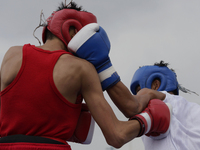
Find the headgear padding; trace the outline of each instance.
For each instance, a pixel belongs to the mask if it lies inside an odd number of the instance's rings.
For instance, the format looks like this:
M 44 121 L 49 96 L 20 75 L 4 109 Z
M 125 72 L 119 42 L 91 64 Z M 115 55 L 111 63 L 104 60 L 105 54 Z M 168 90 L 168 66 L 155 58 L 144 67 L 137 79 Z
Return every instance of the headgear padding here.
M 177 94 L 179 94 L 178 87 L 178 83 L 176 78 L 176 74 L 171 70 L 167 67 L 151 66 L 145 66 L 140 68 L 139 68 L 135 73 L 132 79 L 130 88 L 133 94 L 136 94 L 136 90 L 137 86 L 140 86 L 142 90 L 142 88 L 147 88 L 151 89 L 152 82 L 156 79 L 159 79 L 161 83 L 160 87 L 159 87 L 158 91 L 168 91 L 168 92 L 176 90 Z
M 74 9 L 64 9 L 57 11 L 53 12 L 51 16 L 47 19 L 47 23 L 49 24 L 43 28 L 42 39 L 44 44 L 46 41 L 46 28 L 61 40 L 63 41 L 66 47 L 71 39 L 69 32 L 69 30 L 70 26 L 74 26 L 77 30 L 78 31 L 84 26 L 90 23 L 97 23 L 97 20 L 95 16 L 91 13 L 82 11 L 78 11 Z

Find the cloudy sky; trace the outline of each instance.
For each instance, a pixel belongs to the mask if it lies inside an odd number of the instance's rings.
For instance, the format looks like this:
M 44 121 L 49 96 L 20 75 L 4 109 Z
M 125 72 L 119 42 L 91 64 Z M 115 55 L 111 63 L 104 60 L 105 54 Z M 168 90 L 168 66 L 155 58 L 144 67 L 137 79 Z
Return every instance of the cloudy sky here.
M 178 82 L 187 88 L 200 94 L 200 79 L 199 81 L 200 73 L 200 45 L 200 1 L 198 0 L 140 0 L 103 0 L 99 1 L 89 0 L 75 0 L 78 4 L 83 6 L 83 8 L 97 16 L 98 23 L 106 30 L 111 42 L 111 50 L 110 55 L 113 65 L 121 77 L 123 83 L 129 88 L 131 80 L 133 74 L 139 66 L 150 65 L 161 60 L 170 63 L 169 67 L 174 69 L 178 76 Z M 0 17 L 1 21 L 0 26 L 0 63 L 8 48 L 15 45 L 22 45 L 28 43 L 39 45 L 37 41 L 33 36 L 33 30 L 39 25 L 41 9 L 42 10 L 46 18 L 55 10 L 62 0 L 7 0 L 5 1 L 1 0 L 0 5 Z M 108 150 L 112 149 L 106 142 L 98 126 L 96 125 L 94 136 L 92 144 L 84 146 L 74 144 L 70 144 L 74 150 Z M 140 137 L 123 146 L 120 150 L 144 150 Z M 185 94 L 180 91 L 180 95 L 184 96 L 186 99 L 192 102 L 200 103 L 200 97 L 193 94 Z M 105 96 L 112 107 L 117 116 L 121 120 L 126 120 L 126 119 L 113 104 L 105 92 Z M 42 30 L 40 29 L 36 31 L 36 35 L 40 40 Z

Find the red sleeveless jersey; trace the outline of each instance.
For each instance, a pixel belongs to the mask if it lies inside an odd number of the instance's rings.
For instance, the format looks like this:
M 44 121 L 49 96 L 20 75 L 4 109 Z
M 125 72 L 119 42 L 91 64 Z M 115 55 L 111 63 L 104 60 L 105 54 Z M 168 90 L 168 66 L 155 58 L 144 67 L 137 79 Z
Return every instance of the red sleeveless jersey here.
M 73 134 L 80 114 L 81 108 L 81 101 L 77 104 L 73 104 L 66 100 L 60 93 L 57 89 L 54 83 L 53 78 L 53 70 L 56 63 L 59 57 L 64 54 L 72 54 L 63 50 L 51 51 L 43 50 L 32 45 L 28 44 L 23 46 L 23 59 L 21 68 L 13 82 L 5 89 L 1 93 L 1 112 L 0 116 L 1 130 L 0 132 L 2 137 L 9 135 L 20 134 L 38 136 L 43 136 L 65 140 L 69 139 Z

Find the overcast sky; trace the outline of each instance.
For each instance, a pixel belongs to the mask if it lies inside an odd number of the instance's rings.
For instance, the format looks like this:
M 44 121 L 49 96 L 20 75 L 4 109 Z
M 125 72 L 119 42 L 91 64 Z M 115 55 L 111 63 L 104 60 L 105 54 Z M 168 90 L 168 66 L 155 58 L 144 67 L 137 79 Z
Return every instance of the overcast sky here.
M 183 85 L 183 86 L 200 94 L 200 79 L 199 81 L 200 73 L 200 45 L 200 1 L 198 0 L 100 0 L 75 0 L 78 4 L 83 6 L 84 9 L 96 15 L 99 24 L 106 30 L 111 42 L 111 49 L 110 56 L 113 65 L 121 77 L 123 83 L 129 88 L 133 74 L 139 66 L 147 65 L 151 65 L 155 62 L 162 60 L 169 63 L 169 67 L 174 69 L 177 74 L 179 83 Z M 42 10 L 46 18 L 55 10 L 62 0 L 7 0 L 5 1 L 1 0 L 0 7 L 0 63 L 8 48 L 15 45 L 22 45 L 28 43 L 39 45 L 37 41 L 33 36 L 33 30 L 39 25 L 41 9 Z M 70 144 L 74 150 L 109 150 L 110 146 L 106 142 L 98 126 L 96 125 L 92 144 L 85 146 L 74 144 Z M 120 150 L 144 150 L 140 137 L 123 146 Z M 180 95 L 184 96 L 186 99 L 192 102 L 200 103 L 200 97 L 193 94 L 185 94 L 180 91 Z M 105 92 L 105 96 L 112 107 L 115 113 L 120 120 L 127 120 L 113 104 Z M 36 35 L 41 41 L 41 36 L 42 28 L 36 31 Z

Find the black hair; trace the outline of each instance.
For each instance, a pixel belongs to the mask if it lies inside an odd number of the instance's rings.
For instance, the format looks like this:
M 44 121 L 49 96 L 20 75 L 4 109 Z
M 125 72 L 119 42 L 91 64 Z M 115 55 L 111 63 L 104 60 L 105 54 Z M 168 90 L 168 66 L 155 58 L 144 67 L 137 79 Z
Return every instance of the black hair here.
M 84 11 L 86 10 L 82 10 L 82 6 L 78 6 L 75 2 L 71 2 L 67 5 L 66 5 L 62 2 L 56 11 L 59 11 L 65 9 L 74 9 L 78 11 Z
M 168 63 L 164 63 L 164 61 L 162 60 L 158 63 L 154 63 L 154 66 L 165 67 L 166 67 L 170 64 Z
M 169 63 L 165 63 L 162 59 L 159 63 L 154 63 L 154 66 L 164 67 L 168 67 Z M 175 73 L 174 69 L 169 69 L 172 71 Z

